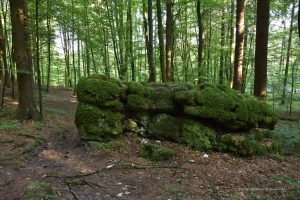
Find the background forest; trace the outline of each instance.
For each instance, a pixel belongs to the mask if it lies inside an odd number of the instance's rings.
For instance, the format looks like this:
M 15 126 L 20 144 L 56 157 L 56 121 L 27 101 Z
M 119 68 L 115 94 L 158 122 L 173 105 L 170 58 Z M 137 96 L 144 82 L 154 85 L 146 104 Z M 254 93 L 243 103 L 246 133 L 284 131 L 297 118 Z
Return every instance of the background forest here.
M 49 86 L 58 86 L 71 87 L 76 91 L 76 83 L 81 76 L 88 76 L 92 74 L 101 74 L 129 81 L 179 82 L 200 83 L 204 82 L 226 84 L 234 87 L 244 93 L 253 94 L 254 88 L 255 49 L 257 18 L 257 3 L 266 1 L 242 0 L 237 1 L 229 0 L 197 0 L 193 1 L 183 0 L 145 0 L 141 1 L 131 0 L 127 1 L 107 0 L 102 1 L 92 0 L 74 0 L 70 1 L 42 0 L 30 1 L 25 2 L 28 14 L 26 31 L 30 33 L 27 44 L 30 48 L 35 83 L 43 90 L 49 91 Z M 283 104 L 299 97 L 298 60 L 298 54 L 299 39 L 297 35 L 297 12 L 298 2 L 294 0 L 271 0 L 269 7 L 268 68 L 267 78 L 268 82 L 267 90 L 270 100 L 277 101 L 272 106 L 277 107 L 278 103 Z M 5 86 L 11 89 L 11 96 L 15 96 L 16 65 L 13 58 L 12 37 L 12 32 L 9 1 L 1 0 L 1 21 L 0 32 L 3 36 L 1 67 L 2 71 L 0 77 Z M 234 71 L 236 71 L 237 84 L 234 85 Z

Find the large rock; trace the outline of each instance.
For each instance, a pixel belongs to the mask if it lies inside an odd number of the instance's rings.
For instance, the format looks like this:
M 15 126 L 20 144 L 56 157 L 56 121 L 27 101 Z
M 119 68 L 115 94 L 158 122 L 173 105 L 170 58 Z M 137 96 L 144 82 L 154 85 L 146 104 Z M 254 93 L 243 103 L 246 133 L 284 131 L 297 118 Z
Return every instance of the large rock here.
M 98 108 L 94 106 L 83 103 L 79 103 L 78 107 L 76 111 L 76 118 L 75 123 L 77 127 L 80 138 L 84 140 L 97 141 L 102 141 L 100 142 L 108 141 L 114 138 L 122 133 L 122 121 L 123 115 L 119 112 L 107 110 L 103 110 Z
M 192 85 L 184 84 L 180 85 L 176 84 L 145 84 L 147 83 L 142 84 L 137 82 L 129 82 L 127 89 L 127 105 L 130 110 L 141 112 L 142 111 L 157 112 L 164 113 L 168 113 L 172 114 L 179 113 L 178 107 L 174 101 L 175 97 L 175 93 L 178 91 L 186 91 L 190 89 Z
M 214 122 L 222 128 L 235 130 L 256 128 L 257 127 L 273 129 L 278 119 L 276 115 L 267 104 L 258 100 L 254 97 L 242 94 L 225 86 L 215 85 L 209 85 L 207 84 L 198 86 L 191 90 L 185 91 L 177 92 L 175 96 L 175 100 L 182 105 L 184 114 L 202 119 L 206 119 Z
M 104 108 L 112 110 L 117 110 L 119 111 L 123 109 L 123 104 L 121 101 L 122 94 L 123 90 L 120 83 L 117 80 L 100 75 L 96 75 L 86 78 L 81 78 L 78 83 L 77 88 L 77 94 L 79 102 L 82 102 L 100 107 L 100 108 Z
M 75 122 L 81 139 L 104 142 L 113 139 L 125 131 L 138 134 L 145 137 L 162 140 L 167 140 L 183 144 L 198 150 L 215 150 L 236 153 L 242 155 L 246 155 L 259 154 L 267 149 L 261 143 L 249 130 L 259 127 L 262 128 L 273 129 L 278 117 L 265 102 L 260 101 L 253 96 L 245 95 L 224 85 L 214 85 L 206 84 L 194 86 L 186 84 L 161 84 L 130 82 L 125 84 L 114 79 L 99 75 L 86 78 L 81 78 L 78 84 L 78 96 L 79 104 L 76 113 L 76 118 Z

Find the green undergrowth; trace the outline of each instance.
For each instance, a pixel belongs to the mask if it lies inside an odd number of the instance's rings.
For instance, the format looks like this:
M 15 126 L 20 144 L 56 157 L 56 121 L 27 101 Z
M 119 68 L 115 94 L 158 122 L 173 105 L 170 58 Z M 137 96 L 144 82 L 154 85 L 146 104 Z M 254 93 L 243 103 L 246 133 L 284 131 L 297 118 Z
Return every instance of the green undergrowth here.
M 163 147 L 149 143 L 145 144 L 144 143 L 139 152 L 139 156 L 144 157 L 142 158 L 148 159 L 155 162 L 164 161 L 168 160 L 172 158 L 176 155 L 175 151 L 169 148 Z
M 2 119 L 0 123 L 0 131 L 3 130 L 16 130 L 20 128 L 20 124 L 22 124 L 17 120 Z
M 293 155 L 300 156 L 300 122 L 298 121 L 291 121 L 283 120 L 285 121 L 280 121 L 276 128 L 273 132 L 274 134 L 278 139 L 278 141 L 281 147 L 281 153 L 284 155 Z
M 53 200 L 57 199 L 57 195 L 56 192 L 50 183 L 42 182 L 34 181 L 36 182 L 32 182 L 27 188 L 24 194 L 23 199 L 24 200 Z

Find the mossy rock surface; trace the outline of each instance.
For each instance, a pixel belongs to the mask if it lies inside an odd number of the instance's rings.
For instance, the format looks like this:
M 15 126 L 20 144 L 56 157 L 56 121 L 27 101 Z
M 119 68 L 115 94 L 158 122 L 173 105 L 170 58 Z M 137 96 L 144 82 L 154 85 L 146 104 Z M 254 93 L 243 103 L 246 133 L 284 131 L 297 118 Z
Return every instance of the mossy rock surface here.
M 186 91 L 191 87 L 188 85 L 162 84 L 143 84 L 136 82 L 129 82 L 127 89 L 127 105 L 129 109 L 136 111 L 147 111 L 154 112 L 169 113 L 173 114 L 178 112 L 177 106 L 175 100 L 175 93 L 178 91 Z
M 77 87 L 77 92 L 78 100 L 85 103 L 95 105 L 101 108 L 107 108 L 113 110 L 122 110 L 124 106 L 120 99 L 121 99 L 122 91 L 123 89 L 118 81 L 114 79 L 101 75 L 93 75 L 95 76 L 88 77 L 84 77 L 79 80 Z
M 111 139 L 116 137 L 122 133 L 122 121 L 123 115 L 119 112 L 107 110 L 103 110 L 93 106 L 83 103 L 79 103 L 78 107 L 76 111 L 75 122 L 81 139 L 87 140 L 102 141 L 108 141 Z
M 178 119 L 173 116 L 166 114 L 157 114 L 159 115 L 155 115 L 149 123 L 148 128 L 148 132 L 147 136 L 151 138 L 161 139 L 174 141 L 179 143 L 181 135 L 180 122 Z
M 212 85 L 206 84 L 204 85 L 196 86 L 193 90 L 177 92 L 175 96 L 176 101 L 183 106 L 184 114 L 205 119 L 211 120 L 223 128 L 235 130 L 256 128 L 257 127 L 273 129 L 278 119 L 277 115 L 275 114 L 267 104 L 258 100 L 254 97 L 242 94 L 228 87 L 221 85 Z
M 25 200 L 42 200 L 40 199 L 47 200 L 54 200 L 58 199 L 56 192 L 53 188 L 51 184 L 49 183 L 44 182 L 40 182 L 36 181 L 37 182 L 32 182 L 26 189 L 24 195 L 22 199 Z
M 249 132 L 250 133 L 244 134 L 228 134 L 222 135 L 216 147 L 219 151 L 224 152 L 228 152 L 233 153 L 239 156 L 245 156 L 262 155 L 268 153 L 279 153 L 281 148 L 280 145 L 274 135 L 272 131 L 264 129 L 254 129 Z
M 169 148 L 163 147 L 149 143 L 145 144 L 143 144 L 139 152 L 139 156 L 144 157 L 142 158 L 148 159 L 155 162 L 164 161 L 168 160 L 172 158 L 176 155 L 176 152 L 173 150 Z
M 182 123 L 182 127 L 181 142 L 192 148 L 196 149 L 197 150 L 212 150 L 216 144 L 216 131 L 213 129 L 202 124 L 201 122 L 193 120 L 183 120 Z

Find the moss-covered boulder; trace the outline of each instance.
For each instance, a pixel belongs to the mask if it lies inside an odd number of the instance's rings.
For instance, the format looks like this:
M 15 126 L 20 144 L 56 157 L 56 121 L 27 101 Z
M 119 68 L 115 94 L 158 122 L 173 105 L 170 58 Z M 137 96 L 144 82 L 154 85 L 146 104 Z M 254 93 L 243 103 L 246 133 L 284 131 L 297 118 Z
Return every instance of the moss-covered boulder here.
M 123 109 L 123 103 L 121 102 L 121 98 L 123 90 L 120 83 L 116 80 L 102 75 L 93 75 L 95 76 L 88 77 L 84 77 L 79 80 L 77 87 L 77 92 L 78 100 L 85 103 L 90 104 L 97 106 L 101 108 L 105 108 L 113 110 L 118 110 L 118 111 Z
M 216 147 L 216 149 L 222 152 L 228 152 L 233 153 L 239 156 L 246 156 L 261 155 L 267 153 L 276 153 L 280 152 L 280 146 L 272 131 L 265 129 L 254 129 L 250 131 L 251 132 L 240 134 L 225 134 L 221 136 Z
M 47 200 L 54 200 L 58 199 L 58 197 L 55 190 L 53 188 L 51 184 L 46 182 L 42 182 L 34 181 L 36 182 L 32 182 L 26 189 L 24 195 L 22 199 L 25 200 L 40 200 L 42 199 Z
M 75 121 L 78 131 L 80 138 L 84 140 L 101 141 L 109 141 L 110 139 L 114 138 L 122 133 L 122 121 L 123 115 L 119 112 L 107 110 L 103 110 L 93 106 L 83 103 L 79 103 L 77 110 L 76 109 Z
M 277 117 L 267 104 L 258 100 L 254 97 L 242 94 L 228 87 L 221 85 L 212 85 L 206 84 L 195 87 L 193 90 L 177 92 L 175 96 L 175 100 L 182 105 L 184 114 L 202 119 L 209 119 L 223 128 L 235 130 L 256 128 L 254 127 L 268 128 L 272 129 L 277 121 Z
M 127 89 L 127 105 L 130 110 L 141 112 L 139 111 L 143 111 L 158 112 L 174 114 L 179 112 L 178 108 L 174 99 L 176 91 L 186 91 L 192 87 L 186 83 L 186 85 L 170 84 L 145 84 L 147 83 L 142 84 L 137 82 L 129 82 Z
M 180 141 L 181 134 L 180 127 L 180 122 L 178 119 L 171 115 L 166 114 L 162 113 L 164 114 L 159 114 L 154 116 L 149 123 L 147 136 L 151 138 L 161 139 L 173 141 L 178 142 Z
M 198 121 L 192 120 L 183 120 L 181 130 L 182 130 L 181 137 L 181 142 L 192 148 L 199 150 L 211 150 L 215 147 L 216 143 L 216 131 L 213 129 L 205 125 Z

